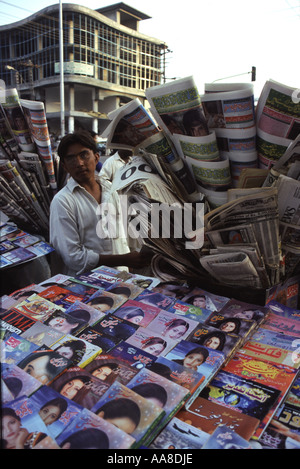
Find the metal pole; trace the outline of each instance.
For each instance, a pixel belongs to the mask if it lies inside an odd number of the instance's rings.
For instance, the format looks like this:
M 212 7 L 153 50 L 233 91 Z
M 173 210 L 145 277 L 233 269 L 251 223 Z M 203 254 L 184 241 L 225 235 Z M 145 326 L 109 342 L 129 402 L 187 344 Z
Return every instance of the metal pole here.
M 61 109 L 60 113 L 61 127 L 61 136 L 62 138 L 65 134 L 65 107 L 64 102 L 65 104 L 64 95 L 64 64 L 63 41 L 63 19 L 62 0 L 59 0 L 60 4 L 58 5 L 60 6 L 59 11 L 59 39 L 60 61 L 60 103 Z

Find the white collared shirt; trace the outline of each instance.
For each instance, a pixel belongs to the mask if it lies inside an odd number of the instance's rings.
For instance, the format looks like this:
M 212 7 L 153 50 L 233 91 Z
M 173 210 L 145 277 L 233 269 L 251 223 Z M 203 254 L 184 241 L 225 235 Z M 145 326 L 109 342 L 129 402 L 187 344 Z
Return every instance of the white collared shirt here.
M 129 252 L 129 248 L 122 224 L 117 202 L 118 194 L 110 192 L 111 183 L 101 180 L 102 196 L 101 205 L 107 202 L 112 203 L 116 210 L 117 219 L 117 223 L 119 230 L 119 237 L 106 239 L 100 238 L 97 234 L 97 230 L 102 222 L 99 213 L 99 205 L 95 198 L 90 194 L 71 177 L 64 188 L 55 195 L 51 203 L 50 214 L 50 242 L 56 251 L 61 257 L 65 265 L 65 272 L 60 272 L 72 276 L 78 275 L 81 273 L 89 271 L 99 265 L 99 254 L 123 254 Z M 95 179 L 100 183 L 99 178 Z

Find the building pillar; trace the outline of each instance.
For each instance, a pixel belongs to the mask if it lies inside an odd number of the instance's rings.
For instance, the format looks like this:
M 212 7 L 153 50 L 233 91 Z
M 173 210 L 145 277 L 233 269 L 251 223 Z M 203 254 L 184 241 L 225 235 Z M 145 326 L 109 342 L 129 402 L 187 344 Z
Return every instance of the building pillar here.
M 68 121 L 68 133 L 73 133 L 75 130 L 75 120 L 73 116 L 69 116 Z

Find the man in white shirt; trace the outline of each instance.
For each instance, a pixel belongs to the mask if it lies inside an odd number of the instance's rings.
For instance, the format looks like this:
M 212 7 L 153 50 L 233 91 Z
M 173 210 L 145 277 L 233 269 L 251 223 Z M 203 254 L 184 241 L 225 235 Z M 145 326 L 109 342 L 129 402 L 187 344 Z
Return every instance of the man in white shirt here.
M 50 212 L 50 241 L 57 253 L 62 259 L 65 267 L 63 273 L 72 276 L 91 270 L 101 265 L 112 267 L 124 266 L 139 269 L 150 263 L 149 255 L 138 252 L 131 252 L 124 232 L 118 207 L 117 194 L 110 191 L 110 182 L 99 179 L 95 174 L 95 169 L 99 159 L 95 142 L 87 131 L 67 135 L 62 139 L 58 148 L 58 153 L 65 170 L 71 175 L 65 187 L 58 192 L 52 200 Z M 116 216 L 113 220 L 117 228 L 117 236 L 111 236 L 107 229 L 107 219 L 99 214 L 101 205 L 109 202 L 115 210 Z M 101 236 L 100 233 L 108 234 L 108 237 Z
M 132 157 L 132 152 L 129 150 L 119 150 L 111 156 L 104 162 L 100 171 L 99 176 L 101 180 L 107 180 L 112 182 L 118 169 L 122 167 L 130 161 Z

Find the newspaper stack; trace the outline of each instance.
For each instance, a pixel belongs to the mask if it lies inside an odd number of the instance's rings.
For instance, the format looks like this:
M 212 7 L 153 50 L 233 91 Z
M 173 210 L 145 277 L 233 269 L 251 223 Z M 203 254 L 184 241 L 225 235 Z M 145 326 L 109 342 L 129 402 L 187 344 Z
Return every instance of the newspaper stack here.
M 0 160 L 1 210 L 8 218 L 29 231 L 48 235 L 48 219 L 51 199 L 55 193 L 57 188 L 55 173 L 55 166 L 52 154 L 50 138 L 47 123 L 44 104 L 40 102 L 19 99 L 16 89 L 1 90 L 0 101 Z

